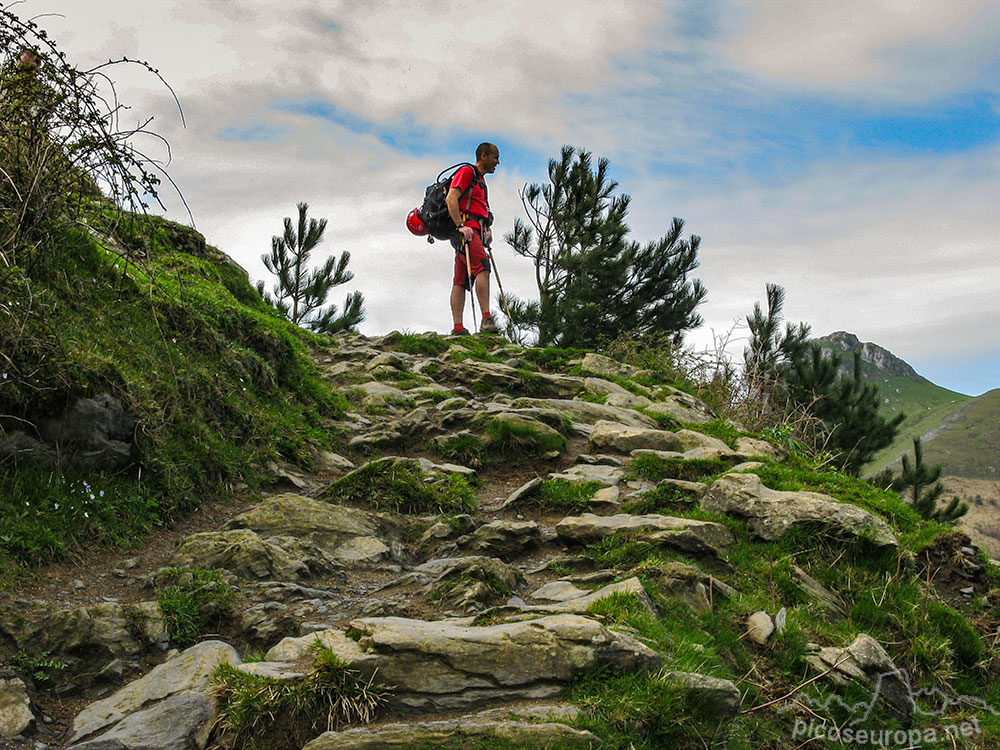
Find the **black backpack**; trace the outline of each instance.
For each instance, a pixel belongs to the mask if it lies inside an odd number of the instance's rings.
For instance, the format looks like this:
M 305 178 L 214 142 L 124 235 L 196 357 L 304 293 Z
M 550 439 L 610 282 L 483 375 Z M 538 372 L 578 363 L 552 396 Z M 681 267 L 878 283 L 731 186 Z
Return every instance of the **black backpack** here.
M 448 211 L 446 197 L 449 190 L 451 181 L 458 169 L 464 166 L 473 167 L 476 181 L 460 197 L 460 206 L 462 200 L 467 200 L 465 208 L 466 213 L 471 206 L 471 193 L 475 183 L 481 184 L 485 194 L 487 187 L 474 164 L 460 163 L 447 168 L 440 173 L 435 182 L 426 188 L 423 204 L 418 211 L 419 217 L 428 230 L 428 242 L 433 243 L 435 238 L 441 240 L 450 240 L 458 236 L 458 231 Z

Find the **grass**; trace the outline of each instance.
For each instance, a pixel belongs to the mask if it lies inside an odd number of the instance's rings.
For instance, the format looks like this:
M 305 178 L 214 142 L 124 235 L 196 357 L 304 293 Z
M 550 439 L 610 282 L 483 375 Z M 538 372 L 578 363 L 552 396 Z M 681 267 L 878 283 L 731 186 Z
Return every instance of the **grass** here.
M 322 732 L 336 730 L 346 724 L 357 722 L 366 723 L 375 718 L 386 703 L 388 689 L 363 679 L 331 650 L 322 646 L 318 638 L 313 647 L 313 664 L 305 678 L 296 682 L 248 674 L 227 663 L 220 663 L 213 674 L 214 691 L 221 705 L 216 726 L 221 731 L 224 744 L 234 750 L 296 750 Z
M 718 459 L 699 459 L 667 458 L 650 454 L 637 455 L 632 463 L 631 472 L 641 478 L 656 482 L 669 478 L 690 481 L 699 481 L 722 473 L 729 469 L 729 464 Z
M 359 504 L 372 510 L 417 515 L 444 513 L 467 513 L 475 511 L 474 491 L 468 480 L 452 473 L 429 481 L 417 461 L 386 458 L 372 461 L 333 482 L 320 497 L 329 502 Z
M 157 575 L 158 583 L 171 583 L 157 589 L 156 597 L 163 614 L 166 632 L 175 646 L 183 647 L 197 642 L 202 635 L 209 631 L 211 625 L 227 618 L 236 593 L 232 587 L 223 582 L 221 573 L 212 570 L 198 569 L 170 568 Z
M 93 543 L 114 547 L 126 546 L 161 523 L 161 495 L 149 487 L 121 477 L 105 477 L 93 472 L 61 471 L 30 465 L 15 468 L 9 466 L 0 472 L 0 551 L 9 564 L 32 567 L 64 559 L 74 549 Z
M 485 424 L 483 428 L 487 446 L 507 454 L 522 455 L 534 457 L 542 457 L 551 452 L 563 453 L 567 444 L 567 438 L 557 431 L 541 423 L 514 415 L 501 414 L 490 418 Z
M 690 510 L 696 506 L 698 499 L 697 495 L 674 485 L 664 484 L 624 502 L 621 507 L 621 512 L 636 515 L 641 515 L 657 513 L 668 514 Z
M 454 461 L 462 465 L 474 468 L 482 466 L 487 458 L 486 447 L 481 437 L 468 431 L 463 432 L 436 440 L 431 443 L 431 448 L 434 453 L 450 461 Z
M 324 424 L 344 412 L 347 402 L 323 380 L 309 353 L 327 342 L 287 322 L 261 300 L 242 271 L 210 246 L 199 256 L 176 250 L 172 238 L 184 233 L 179 226 L 154 217 L 120 224 L 116 240 L 145 260 L 131 264 L 83 231 L 68 228 L 56 239 L 50 263 L 27 275 L 15 268 L 0 279 L 0 298 L 12 302 L 0 316 L 0 350 L 5 353 L 0 380 L 0 428 L 8 433 L 59 413 L 76 398 L 106 392 L 122 400 L 137 424 L 131 470 L 114 476 L 20 465 L 0 472 L 0 517 L 8 519 L 2 531 L 3 567 L 9 570 L 63 558 L 78 541 L 92 537 L 115 543 L 136 538 L 147 529 L 238 483 L 262 487 L 267 461 L 282 458 L 308 467 L 316 450 L 333 448 L 336 437 Z M 82 480 L 105 491 L 100 525 L 77 524 L 84 510 L 74 488 Z M 17 518 L 24 503 L 40 510 L 35 519 Z
M 449 349 L 453 342 L 447 338 L 436 333 L 422 334 L 416 334 L 393 332 L 382 338 L 382 347 L 387 349 L 411 354 L 435 357 L 441 355 Z
M 590 510 L 592 498 L 603 485 L 598 481 L 583 482 L 576 482 L 564 479 L 546 479 L 541 482 L 536 489 L 517 503 L 517 507 L 531 507 L 548 510 L 553 510 L 565 513 L 582 513 Z

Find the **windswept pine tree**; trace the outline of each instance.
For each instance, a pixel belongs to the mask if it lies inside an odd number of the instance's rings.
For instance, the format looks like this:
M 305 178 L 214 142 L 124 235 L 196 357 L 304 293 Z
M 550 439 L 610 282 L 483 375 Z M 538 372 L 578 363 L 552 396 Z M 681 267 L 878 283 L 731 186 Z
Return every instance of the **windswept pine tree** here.
M 309 261 L 311 253 L 320 242 L 327 225 L 327 219 L 307 219 L 308 203 L 297 203 L 298 213 L 297 230 L 290 217 L 284 217 L 284 235 L 273 237 L 271 253 L 261 256 L 265 265 L 277 278 L 272 297 L 264 291 L 264 281 L 258 282 L 258 289 L 263 297 L 294 323 L 322 333 L 331 333 L 356 328 L 365 318 L 362 293 L 356 291 L 349 294 L 339 315 L 335 303 L 324 308 L 330 289 L 353 280 L 354 274 L 347 269 L 351 254 L 346 250 L 339 256 L 331 255 L 321 267 L 310 270 Z
M 891 485 L 893 489 L 900 493 L 915 510 L 925 519 L 945 523 L 952 524 L 968 512 L 969 504 L 961 502 L 957 495 L 945 506 L 939 507 L 938 502 L 945 489 L 939 481 L 942 470 L 942 466 L 927 466 L 923 461 L 923 451 L 920 437 L 913 437 L 913 463 L 907 454 L 902 456 L 902 470 L 899 476 L 893 479 Z
M 687 277 L 698 265 L 699 236 L 682 239 L 684 222 L 676 217 L 667 233 L 661 239 L 642 245 L 628 238 L 630 230 L 626 222 L 630 196 L 614 194 L 619 184 L 609 178 L 609 161 L 601 157 L 594 168 L 589 151 L 564 145 L 559 161 L 549 160 L 549 183 L 526 185 L 520 193 L 529 221 L 516 220 L 514 230 L 504 237 L 517 253 L 533 260 L 539 297 L 537 301 L 510 300 L 510 334 L 521 340 L 527 330 L 536 332 L 539 345 L 585 347 L 616 339 L 623 331 L 637 338 L 653 333 L 671 335 L 679 339 L 684 331 L 698 326 L 702 319 L 694 311 L 707 292 L 699 280 Z
M 765 316 L 758 303 L 747 321 L 751 334 L 749 344 L 744 351 L 749 397 L 762 404 L 768 412 L 787 416 L 794 413 L 809 420 L 816 429 L 811 440 L 816 451 L 829 451 L 840 468 L 856 477 L 876 452 L 892 442 L 905 415 L 900 414 L 888 419 L 879 413 L 878 387 L 863 380 L 860 352 L 855 352 L 853 367 L 848 376 L 840 373 L 840 357 L 825 352 L 819 342 L 809 340 L 809 328 L 806 324 L 786 325 L 784 333 L 780 332 L 784 293 L 782 286 L 768 284 L 767 288 L 768 310 Z

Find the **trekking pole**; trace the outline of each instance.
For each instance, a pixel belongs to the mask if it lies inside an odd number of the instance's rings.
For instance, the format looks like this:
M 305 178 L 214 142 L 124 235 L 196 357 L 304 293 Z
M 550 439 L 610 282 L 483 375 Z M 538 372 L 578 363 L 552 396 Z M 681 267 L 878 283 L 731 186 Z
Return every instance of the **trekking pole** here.
M 478 333 L 479 329 L 476 323 L 475 292 L 475 280 L 472 275 L 471 270 L 471 259 L 470 252 L 467 241 L 464 234 L 461 234 L 462 240 L 462 248 L 464 249 L 467 266 L 467 281 L 469 285 L 470 301 L 473 316 L 474 330 Z M 468 218 L 467 214 L 463 213 L 461 216 L 463 227 Z
M 491 244 L 486 244 L 485 247 L 490 258 L 492 268 L 495 274 L 500 295 L 501 306 L 509 321 L 511 317 L 507 305 L 506 296 L 503 290 L 502 284 L 496 262 L 492 252 Z

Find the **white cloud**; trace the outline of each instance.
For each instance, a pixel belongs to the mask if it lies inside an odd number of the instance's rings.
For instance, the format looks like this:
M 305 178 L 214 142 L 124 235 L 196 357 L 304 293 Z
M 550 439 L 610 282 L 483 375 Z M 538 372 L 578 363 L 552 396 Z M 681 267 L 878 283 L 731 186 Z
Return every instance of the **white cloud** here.
M 771 0 L 744 3 L 740 13 L 734 13 L 727 37 L 718 44 L 718 50 L 732 61 L 735 68 L 806 90 L 838 93 L 870 100 L 921 101 L 947 94 L 982 73 L 984 62 L 990 65 L 981 85 L 994 86 L 996 82 L 998 40 L 996 34 L 998 6 L 989 0 L 959 0 L 945 3 L 934 0 L 843 0 L 839 2 L 802 2 L 798 0 Z
M 630 221 L 636 240 L 659 238 L 674 214 L 686 219 L 688 230 L 704 237 L 699 275 L 709 289 L 705 328 L 691 338 L 702 341 L 746 315 L 771 280 L 787 287 L 786 319 L 811 322 L 817 335 L 844 328 L 908 357 L 1000 349 L 997 302 L 1000 185 L 996 144 L 965 155 L 902 157 L 815 141 L 800 154 L 773 134 L 726 127 L 744 114 L 767 120 L 774 115 L 760 103 L 778 101 L 789 89 L 842 100 L 917 102 L 996 86 L 998 20 L 996 3 L 867 2 L 611 3 L 583 0 L 522 1 L 493 4 L 446 2 L 213 0 L 142 3 L 125 0 L 27 0 L 19 12 L 61 12 L 66 17 L 40 19 L 74 60 L 85 66 L 123 55 L 151 60 L 177 93 L 189 123 L 182 129 L 169 92 L 148 75 L 115 70 L 119 93 L 137 118 L 150 111 L 174 150 L 171 171 L 192 207 L 199 230 L 259 278 L 266 276 L 259 258 L 300 199 L 330 224 L 315 261 L 349 249 L 356 281 L 333 293 L 338 306 L 351 288 L 365 293 L 369 315 L 364 331 L 447 329 L 452 256 L 446 244 L 428 245 L 403 230 L 403 219 L 443 164 L 439 156 L 413 157 L 371 136 L 323 120 L 273 108 L 278 98 L 321 98 L 374 123 L 412 124 L 444 142 L 457 131 L 477 140 L 495 140 L 553 156 L 565 141 L 611 157 L 613 173 L 633 199 Z M 494 247 L 506 291 L 531 298 L 535 294 L 532 268 L 499 239 L 521 213 L 517 190 L 523 182 L 543 180 L 546 166 L 503 162 L 488 184 L 499 227 Z M 749 151 L 799 164 L 762 177 L 739 160 Z M 224 130 L 259 126 L 279 135 L 272 140 L 228 141 L 218 138 Z M 177 201 L 167 196 L 171 219 L 185 220 Z

